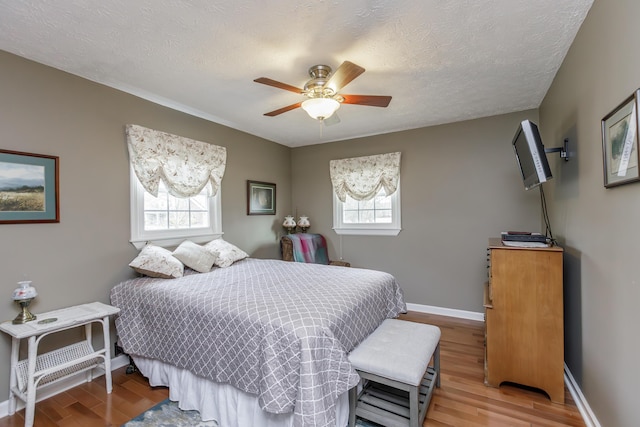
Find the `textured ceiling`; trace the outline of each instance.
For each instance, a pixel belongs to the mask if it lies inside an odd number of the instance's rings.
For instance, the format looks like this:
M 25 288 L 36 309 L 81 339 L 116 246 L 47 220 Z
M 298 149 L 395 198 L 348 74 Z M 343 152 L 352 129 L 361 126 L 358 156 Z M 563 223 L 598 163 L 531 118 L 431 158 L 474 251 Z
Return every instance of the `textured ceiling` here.
M 272 0 L 268 1 L 249 0 L 219 1 L 205 0 L 0 0 L 0 49 L 275 142 L 294 147 L 465 120 L 539 107 L 593 0 Z M 338 111 L 340 123 L 325 127 L 298 109 L 271 118 L 262 114 L 303 100 L 302 95 L 252 82 L 256 77 L 267 77 L 301 88 L 308 79 L 307 69 L 314 64 L 326 64 L 336 69 L 345 59 L 364 67 L 367 71 L 344 88 L 342 93 L 393 96 L 388 108 L 343 105 Z

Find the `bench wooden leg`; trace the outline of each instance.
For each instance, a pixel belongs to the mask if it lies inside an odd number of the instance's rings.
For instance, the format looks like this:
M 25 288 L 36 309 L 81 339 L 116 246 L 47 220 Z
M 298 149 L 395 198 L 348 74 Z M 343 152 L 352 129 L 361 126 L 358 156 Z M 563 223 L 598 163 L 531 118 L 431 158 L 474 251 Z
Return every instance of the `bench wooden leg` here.
M 419 408 L 419 403 L 420 394 L 419 392 L 420 386 L 416 386 L 411 388 L 409 392 L 409 413 L 410 411 L 409 423 L 410 427 L 420 427 Z
M 438 343 L 434 352 L 434 369 L 437 376 L 436 379 L 436 387 L 440 389 L 440 380 L 441 382 L 440 375 L 440 343 Z
M 357 393 L 358 387 L 357 385 L 349 390 L 349 422 L 348 427 L 355 427 L 356 417 L 356 413 Z

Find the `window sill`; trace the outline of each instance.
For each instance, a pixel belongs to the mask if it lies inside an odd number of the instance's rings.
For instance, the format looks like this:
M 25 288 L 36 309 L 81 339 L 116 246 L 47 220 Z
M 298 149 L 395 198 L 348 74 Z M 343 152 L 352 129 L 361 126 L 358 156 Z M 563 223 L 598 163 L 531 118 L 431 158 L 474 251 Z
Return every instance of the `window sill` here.
M 217 234 L 195 235 L 176 236 L 168 237 L 152 238 L 145 240 L 129 240 L 137 249 L 141 249 L 148 243 L 152 243 L 158 246 L 165 247 L 176 247 L 185 240 L 189 240 L 195 243 L 201 244 L 206 243 L 222 236 L 222 233 L 215 233 Z
M 397 236 L 400 232 L 402 228 L 333 228 L 337 235 L 360 235 L 383 236 Z

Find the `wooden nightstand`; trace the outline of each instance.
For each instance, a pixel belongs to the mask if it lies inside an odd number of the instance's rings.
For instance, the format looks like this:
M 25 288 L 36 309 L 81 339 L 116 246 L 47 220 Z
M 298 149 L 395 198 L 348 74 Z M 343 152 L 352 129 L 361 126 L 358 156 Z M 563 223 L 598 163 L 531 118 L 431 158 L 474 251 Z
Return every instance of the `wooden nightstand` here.
M 23 324 L 13 324 L 9 321 L 0 324 L 0 330 L 10 335 L 12 339 L 9 403 L 9 415 L 15 414 L 18 398 L 25 402 L 25 427 L 33 426 L 36 396 L 36 390 L 45 385 L 51 384 L 81 372 L 86 372 L 87 381 L 92 381 L 92 369 L 100 365 L 104 368 L 107 394 L 112 392 L 109 316 L 117 314 L 121 309 L 98 302 L 95 302 L 38 314 L 38 320 Z M 38 355 L 38 344 L 47 335 L 81 326 L 85 326 L 85 339 L 50 352 Z M 95 351 L 92 344 L 91 323 L 102 323 L 104 339 L 104 348 Z M 19 361 L 20 340 L 28 338 L 28 357 Z

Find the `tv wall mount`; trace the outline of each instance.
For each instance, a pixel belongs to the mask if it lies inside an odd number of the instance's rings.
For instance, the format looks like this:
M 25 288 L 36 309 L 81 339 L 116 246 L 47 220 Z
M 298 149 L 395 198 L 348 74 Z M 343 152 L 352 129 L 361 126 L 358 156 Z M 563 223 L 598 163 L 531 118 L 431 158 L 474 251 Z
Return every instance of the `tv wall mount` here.
M 568 151 L 568 144 L 569 140 L 570 139 L 566 138 L 563 141 L 563 145 L 560 147 L 549 148 L 545 148 L 545 153 L 548 153 L 559 152 L 561 158 L 567 161 L 569 160 Z

